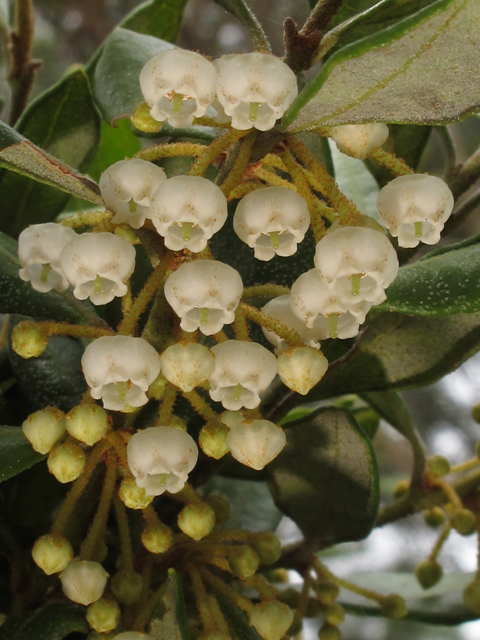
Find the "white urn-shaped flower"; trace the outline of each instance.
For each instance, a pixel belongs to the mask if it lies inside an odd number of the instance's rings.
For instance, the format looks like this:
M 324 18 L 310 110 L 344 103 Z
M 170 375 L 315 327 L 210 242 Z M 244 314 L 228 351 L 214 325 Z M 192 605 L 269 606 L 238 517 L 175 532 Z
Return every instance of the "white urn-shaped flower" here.
M 215 345 L 212 349 L 215 359 L 215 372 L 208 378 L 211 386 L 210 393 L 212 400 L 222 403 L 225 409 L 232 411 L 237 411 L 243 407 L 251 410 L 260 404 L 260 395 L 271 383 L 277 372 L 277 364 L 275 356 L 263 346 L 254 342 L 230 340 Z
M 139 407 L 145 404 L 148 400 L 146 393 L 149 386 L 159 375 L 161 367 L 159 354 L 145 339 L 118 335 L 98 338 L 87 346 L 82 357 L 82 367 L 87 383 L 91 389 L 90 393 L 95 400 L 101 398 L 106 409 L 126 411 L 133 407 Z
M 79 604 L 88 605 L 98 600 L 103 594 L 108 578 L 108 574 L 99 562 L 87 561 L 73 561 L 63 571 L 60 576 L 63 591 L 67 598 Z
M 175 312 L 181 319 L 180 327 L 187 332 L 192 332 L 198 329 L 206 335 L 213 335 L 222 329 L 223 325 L 233 323 L 235 316 L 235 311 L 240 301 L 243 291 L 243 283 L 239 273 L 227 264 L 212 260 L 197 260 L 181 265 L 166 281 L 164 289 L 165 297 Z
M 94 305 L 105 305 L 116 297 L 124 296 L 128 289 L 125 283 L 133 273 L 135 266 L 135 249 L 127 240 L 114 234 L 105 232 L 87 233 L 77 236 L 65 246 L 60 255 L 61 266 L 68 280 L 74 288 L 74 296 L 81 300 L 89 298 Z
M 392 236 L 398 237 L 399 246 L 409 248 L 415 247 L 421 242 L 430 245 L 436 244 L 440 239 L 440 235 L 446 221 L 452 213 L 454 202 L 453 194 L 445 182 L 438 177 L 422 174 L 412 174 L 395 178 L 380 191 L 377 201 L 377 207 L 381 221 L 388 229 Z
M 162 373 L 167 380 L 187 393 L 192 390 L 210 377 L 214 371 L 215 367 L 214 357 L 209 349 L 201 344 L 193 343 L 184 344 L 178 343 L 167 348 L 161 356 Z
M 331 128 L 330 136 L 335 142 L 339 150 L 346 155 L 362 160 L 368 157 L 372 151 L 382 146 L 389 136 L 389 130 L 387 125 L 380 123 L 370 123 L 366 124 L 344 125 Z
M 183 128 L 191 125 L 194 117 L 202 117 L 216 96 L 217 71 L 212 63 L 198 53 L 174 48 L 158 54 L 148 61 L 141 71 L 140 78 L 140 86 L 146 102 L 151 108 L 150 113 L 153 118 L 160 122 L 167 121 L 173 127 Z
M 144 489 L 147 496 L 155 496 L 160 495 L 167 491 L 171 493 L 177 493 L 183 489 L 189 474 L 195 466 L 198 458 L 198 449 L 196 443 L 190 435 L 181 429 L 163 426 L 142 429 L 132 436 L 127 446 L 128 464 L 138 486 Z
M 234 230 L 243 242 L 254 249 L 254 254 L 257 259 L 265 261 L 272 259 L 275 255 L 284 256 L 292 256 L 297 250 L 297 244 L 302 241 L 310 224 L 310 217 L 306 201 L 298 193 L 283 187 L 266 187 L 252 192 L 240 200 L 235 213 L 233 221 Z
M 112 219 L 113 224 L 127 223 L 136 230 L 142 226 L 149 215 L 151 198 L 156 191 L 166 179 L 165 171 L 153 163 L 137 158 L 132 158 L 116 162 L 103 172 L 100 178 L 99 185 L 102 197 L 107 208 L 116 214 Z
M 164 237 L 167 248 L 176 251 L 187 249 L 193 252 L 202 251 L 206 246 L 208 241 L 224 224 L 227 219 L 227 201 L 221 189 L 211 181 L 199 176 L 182 176 L 172 177 L 162 184 L 152 197 L 150 216 L 155 227 L 160 235 Z
M 246 130 L 254 127 L 262 132 L 273 128 L 277 119 L 282 117 L 297 95 L 298 91 L 296 77 L 290 68 L 277 57 L 266 53 L 255 52 L 253 53 L 234 55 L 218 65 L 218 74 L 217 97 L 226 115 L 232 117 L 232 127 L 241 130 Z
M 18 255 L 22 267 L 19 271 L 19 276 L 23 281 L 30 282 L 33 288 L 38 291 L 44 293 L 52 290 L 63 291 L 68 288 L 68 281 L 60 264 L 60 255 L 64 247 L 77 236 L 73 229 L 54 223 L 47 223 L 29 226 L 21 232 L 18 241 Z
M 280 378 L 285 385 L 292 390 L 302 395 L 306 395 L 324 376 L 328 368 L 328 361 L 321 352 L 311 347 L 306 346 L 304 347 L 298 347 L 289 349 L 278 357 L 278 371 Z
M 232 456 L 240 463 L 257 470 L 261 470 L 279 454 L 286 444 L 286 437 L 283 429 L 268 420 L 239 421 L 231 428 L 227 437 L 227 443 L 230 449 Z

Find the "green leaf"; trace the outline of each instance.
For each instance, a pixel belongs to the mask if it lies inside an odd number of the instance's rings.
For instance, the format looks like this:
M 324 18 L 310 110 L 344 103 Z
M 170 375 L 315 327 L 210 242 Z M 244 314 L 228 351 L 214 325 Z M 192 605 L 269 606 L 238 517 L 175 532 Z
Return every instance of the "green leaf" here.
M 93 102 L 88 80 L 83 70 L 77 69 L 35 100 L 24 113 L 17 126 L 17 131 L 28 140 L 18 139 L 19 143 L 0 152 L 0 162 L 6 160 L 8 169 L 10 163 L 18 162 L 17 167 L 22 168 L 22 161 L 31 167 L 34 178 L 40 178 L 41 182 L 55 183 L 56 189 L 11 171 L 3 171 L 0 184 L 0 196 L 3 214 L 0 218 L 0 230 L 16 237 L 28 224 L 52 221 L 63 208 L 70 197 L 65 191 L 92 201 L 91 190 L 96 192 L 96 186 L 83 177 L 64 174 L 63 168 L 52 163 L 42 151 L 35 152 L 32 143 L 70 167 L 85 171 L 95 156 L 100 138 L 100 119 Z M 52 177 L 61 174 L 61 185 Z M 92 200 L 101 202 L 96 193 Z M 34 159 L 33 154 L 42 156 Z M 47 163 L 49 170 L 45 172 Z
M 0 426 L 0 483 L 17 475 L 23 471 L 30 468 L 45 457 L 39 453 L 35 452 L 30 443 L 24 435 L 20 427 Z
M 260 635 L 254 627 L 250 625 L 247 614 L 229 600 L 224 597 L 220 593 L 216 592 L 215 594 L 219 603 L 222 612 L 230 629 L 233 633 L 233 637 L 237 640 L 262 640 Z
M 136 33 L 126 29 L 116 28 L 106 41 L 96 67 L 93 82 L 94 97 L 104 119 L 110 123 L 116 119 L 131 115 L 135 106 L 144 100 L 140 89 L 139 78 L 141 70 L 147 61 L 158 53 L 170 49 L 173 45 L 163 40 L 150 36 Z
M 477 52 L 480 3 L 470 0 L 439 0 L 435 3 L 389 28 L 342 49 L 332 56 L 312 81 L 305 87 L 284 117 L 283 125 L 293 132 L 316 126 L 326 126 L 373 121 L 418 124 L 442 124 L 456 121 L 472 112 L 478 111 L 480 103 L 480 69 Z
M 114 128 L 102 120 L 100 145 L 96 156 L 89 168 L 88 173 L 97 183 L 101 174 L 110 166 L 116 162 L 124 159 L 132 157 L 140 150 L 141 146 L 140 140 L 133 134 L 131 124 L 129 120 L 120 120 Z
M 21 266 L 18 257 L 18 246 L 16 240 L 0 232 L 0 308 L 3 313 L 14 313 L 27 315 L 36 318 L 48 318 L 73 323 L 87 323 L 99 326 L 104 326 L 104 322 L 97 316 L 92 306 L 76 299 L 69 290 L 61 293 L 53 290 L 47 293 L 41 293 L 33 289 L 30 283 L 20 279 L 18 273 Z
M 188 0 L 150 0 L 145 2 L 131 12 L 121 23 L 122 27 L 142 34 L 154 36 L 170 42 L 175 42 L 179 31 L 184 10 Z
M 190 631 L 182 587 L 175 570 L 171 568 L 168 572 L 167 582 L 164 586 L 164 594 L 159 604 L 154 611 L 150 625 L 149 634 L 158 640 L 190 640 Z
M 10 620 L 0 627 L 0 640 L 61 640 L 71 633 L 76 632 L 84 634 L 88 633 L 90 629 L 85 617 L 85 608 L 74 604 L 54 603 L 36 611 L 20 620 L 16 619 Z
M 310 415 L 288 424 L 286 447 L 268 467 L 273 499 L 283 513 L 295 521 L 308 541 L 322 549 L 336 543 L 364 539 L 372 529 L 378 509 L 379 499 L 379 482 L 377 465 L 370 440 L 357 424 L 350 413 L 340 408 L 329 407 L 319 409 Z
M 213 1 L 231 14 L 245 27 L 252 41 L 253 47 L 256 50 L 271 51 L 270 45 L 262 28 L 256 17 L 243 0 L 215 0 Z

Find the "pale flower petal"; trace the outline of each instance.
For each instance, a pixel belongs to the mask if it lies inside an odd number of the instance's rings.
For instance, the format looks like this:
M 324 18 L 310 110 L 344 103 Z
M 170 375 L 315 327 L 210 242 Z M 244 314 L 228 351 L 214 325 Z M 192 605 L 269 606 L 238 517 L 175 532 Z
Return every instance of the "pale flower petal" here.
M 358 159 L 363 160 L 369 156 L 372 151 L 382 146 L 389 136 L 389 130 L 387 125 L 380 123 L 370 123 L 366 124 L 344 125 L 332 128 L 330 135 L 337 145 L 338 149 L 345 154 Z
M 236 424 L 231 428 L 227 437 L 227 443 L 230 449 L 232 456 L 240 463 L 257 470 L 261 470 L 274 459 L 282 450 L 286 443 L 286 437 L 284 431 L 272 422 L 265 420 L 256 420 L 252 421 L 244 421 Z

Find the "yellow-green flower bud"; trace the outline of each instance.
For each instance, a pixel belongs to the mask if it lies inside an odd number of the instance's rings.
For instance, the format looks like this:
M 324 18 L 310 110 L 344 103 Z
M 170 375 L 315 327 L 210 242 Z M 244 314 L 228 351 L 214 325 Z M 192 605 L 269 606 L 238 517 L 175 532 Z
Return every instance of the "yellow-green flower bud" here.
M 298 607 L 300 599 L 300 592 L 293 588 L 289 587 L 290 588 L 282 589 L 278 594 L 278 599 L 288 605 L 290 608 L 295 609 Z
M 90 446 L 91 446 L 103 438 L 109 430 L 109 422 L 107 413 L 101 406 L 94 404 L 82 404 L 73 408 L 66 416 L 66 428 L 69 434 L 74 438 Z
M 345 612 L 343 608 L 340 604 L 336 603 L 335 604 L 329 605 L 323 614 L 324 619 L 327 624 L 334 626 L 338 626 L 343 621 L 345 616 Z
M 394 498 L 398 499 L 400 498 L 408 492 L 410 488 L 410 483 L 406 480 L 402 480 L 397 483 L 393 491 L 393 494 Z
M 232 548 L 228 555 L 228 561 L 233 574 L 241 578 L 246 578 L 252 576 L 256 571 L 260 562 L 257 554 L 250 546 L 238 546 Z
M 259 557 L 260 563 L 265 565 L 272 564 L 278 561 L 281 555 L 281 544 L 277 537 L 271 532 L 262 532 L 255 535 L 253 547 Z
M 79 604 L 88 605 L 98 600 L 103 594 L 108 578 L 108 574 L 99 563 L 90 561 L 76 561 L 69 564 L 60 576 L 63 591 L 67 598 Z
M 121 611 L 119 605 L 113 600 L 101 598 L 88 607 L 86 618 L 91 628 L 98 633 L 107 633 L 115 629 L 119 623 Z
M 217 524 L 221 524 L 227 522 L 230 517 L 230 505 L 227 498 L 223 494 L 216 493 L 209 496 L 208 502 L 213 509 L 215 514 L 215 519 Z
M 32 552 L 32 556 L 35 562 L 48 576 L 63 571 L 71 561 L 73 557 L 73 550 L 68 540 L 62 536 L 53 534 L 47 534 L 36 540 Z
M 182 532 L 197 541 L 205 537 L 211 532 L 215 525 L 215 515 L 214 511 L 210 505 L 205 503 L 193 503 L 185 506 L 180 513 L 178 517 L 178 525 Z
M 460 509 L 451 515 L 451 523 L 454 529 L 461 535 L 466 536 L 471 535 L 475 531 L 476 525 L 476 518 L 474 513 L 467 509 Z
M 475 614 L 480 615 L 480 580 L 475 580 L 465 588 L 463 592 L 463 600 L 464 604 L 472 610 Z
M 396 594 L 391 594 L 384 599 L 381 603 L 381 610 L 383 615 L 391 619 L 397 619 L 402 618 L 406 616 L 408 612 L 404 599 L 400 596 Z
M 35 412 L 27 418 L 22 425 L 22 431 L 31 444 L 35 451 L 44 455 L 50 452 L 54 445 L 63 437 L 65 430 L 64 414 L 58 409 L 54 407 L 48 407 L 43 410 Z
M 60 483 L 68 483 L 78 479 L 84 468 L 86 459 L 84 451 L 78 445 L 72 444 L 63 444 L 56 447 L 50 452 L 47 463 L 50 471 Z
M 424 590 L 432 587 L 440 581 L 443 575 L 443 570 L 441 565 L 434 560 L 428 559 L 417 564 L 415 568 L 415 574 L 418 581 Z
M 229 450 L 226 440 L 229 430 L 224 424 L 220 424 L 208 423 L 201 429 L 198 440 L 200 447 L 206 455 L 217 460 L 223 457 Z
M 150 553 L 154 554 L 165 553 L 172 546 L 173 540 L 172 532 L 170 528 L 161 522 L 160 524 L 147 526 L 142 532 L 141 539 L 144 546 Z
M 140 574 L 131 570 L 123 569 L 113 576 L 111 583 L 111 590 L 114 595 L 122 604 L 129 605 L 133 604 L 139 600 L 143 586 L 143 580 Z
M 424 512 L 424 520 L 427 525 L 433 528 L 437 528 L 443 524 L 445 520 L 445 514 L 444 510 L 440 507 L 434 507 L 429 509 Z
M 42 331 L 38 325 L 30 321 L 25 321 L 16 325 L 12 332 L 11 339 L 12 348 L 14 352 L 23 358 L 27 359 L 40 356 L 45 350 L 48 344 L 48 337 L 44 331 Z
M 332 626 L 328 624 L 324 624 L 319 630 L 318 635 L 319 640 L 340 640 L 341 634 L 339 630 L 336 626 Z
M 319 601 L 324 605 L 330 605 L 335 602 L 339 595 L 340 588 L 336 584 L 329 582 L 325 582 L 320 584 L 316 587 L 316 591 Z
M 427 459 L 427 463 L 426 467 L 427 473 L 433 476 L 440 477 L 447 475 L 450 471 L 450 463 L 446 457 L 439 454 L 435 454 Z
M 255 627 L 261 637 L 265 640 L 280 640 L 286 633 L 292 624 L 294 617 L 293 611 L 284 603 L 274 600 L 272 601 L 263 601 L 255 605 L 249 613 L 250 619 L 250 624 Z
M 136 483 L 134 477 L 127 477 L 122 480 L 119 490 L 119 498 L 123 501 L 127 508 L 134 509 L 144 509 L 152 503 L 154 496 L 147 495 L 144 488 L 139 487 Z

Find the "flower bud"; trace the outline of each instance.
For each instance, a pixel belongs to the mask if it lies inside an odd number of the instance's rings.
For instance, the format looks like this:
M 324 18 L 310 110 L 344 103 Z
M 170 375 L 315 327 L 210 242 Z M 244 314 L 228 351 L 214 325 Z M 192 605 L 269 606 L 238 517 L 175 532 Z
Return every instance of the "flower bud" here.
M 243 282 L 238 272 L 227 264 L 212 260 L 197 260 L 182 264 L 166 281 L 164 291 L 166 299 L 177 315 L 181 318 L 180 327 L 187 332 L 192 332 L 198 329 L 205 335 L 212 335 L 221 330 L 224 325 L 232 323 L 235 317 L 235 311 L 240 301 L 243 291 Z
M 207 501 L 214 511 L 215 515 L 215 519 L 217 524 L 222 524 L 226 522 L 230 519 L 230 505 L 227 498 L 223 494 L 215 493 L 210 495 Z
M 219 416 L 222 423 L 230 429 L 238 423 L 243 421 L 244 419 L 242 412 L 238 411 L 224 411 Z
M 343 621 L 345 616 L 345 612 L 342 606 L 337 603 L 335 603 L 328 606 L 326 610 L 323 612 L 323 616 L 326 623 L 333 626 L 337 626 Z
M 144 223 L 146 217 L 150 217 L 150 208 L 152 196 L 166 179 L 165 171 L 160 167 L 137 157 L 116 162 L 103 172 L 99 181 L 100 191 L 106 207 L 116 214 L 112 219 L 113 224 L 128 223 L 132 228 L 139 229 Z
M 213 374 L 215 367 L 214 357 L 208 348 L 200 344 L 194 343 L 190 343 L 186 344 L 178 343 L 167 348 L 163 353 L 160 359 L 161 360 L 162 372 L 167 380 L 185 392 L 191 391 L 205 381 Z
M 304 396 L 322 379 L 328 368 L 328 361 L 322 353 L 311 347 L 296 347 L 288 350 L 278 357 L 278 373 L 283 383 L 292 390 Z
M 283 187 L 266 187 L 252 192 L 240 200 L 235 213 L 233 221 L 234 230 L 241 240 L 254 250 L 255 258 L 264 261 L 270 260 L 276 255 L 285 257 L 293 255 L 297 250 L 297 244 L 303 240 L 310 223 L 310 215 L 306 201 L 298 193 Z
M 444 523 L 445 519 L 445 514 L 444 510 L 440 507 L 434 507 L 429 509 L 424 512 L 424 520 L 427 525 L 433 528 L 439 527 Z
M 88 607 L 86 618 L 91 628 L 98 633 L 107 633 L 115 629 L 119 624 L 121 610 L 116 601 L 107 599 L 101 598 Z
M 335 583 L 327 582 L 323 582 L 316 587 L 316 593 L 319 600 L 322 604 L 327 606 L 333 604 L 339 596 L 340 589 Z
M 396 484 L 394 488 L 393 493 L 394 498 L 398 499 L 405 495 L 405 494 L 409 492 L 410 488 L 410 482 L 407 480 L 401 480 Z
M 48 292 L 52 290 L 63 291 L 68 288 L 68 282 L 60 263 L 60 255 L 64 247 L 73 239 L 77 237 L 73 229 L 54 223 L 47 223 L 43 224 L 32 225 L 21 232 L 18 242 L 18 255 L 22 267 L 19 272 L 19 277 L 24 281 L 30 281 L 34 289 L 40 292 Z
M 73 437 L 89 446 L 91 446 L 103 438 L 109 430 L 109 426 L 108 415 L 104 409 L 97 405 L 93 404 L 82 404 L 75 407 L 67 414 L 65 422 L 68 433 Z
M 339 630 L 336 626 L 332 626 L 328 624 L 324 624 L 319 630 L 318 635 L 319 640 L 341 640 L 341 634 Z
M 315 348 L 320 348 L 319 340 L 328 338 L 327 323 L 326 319 L 319 323 L 315 322 L 311 328 L 307 327 L 306 323 L 293 312 L 291 302 L 291 298 L 289 294 L 280 296 L 269 301 L 262 309 L 264 313 L 278 320 L 289 328 L 297 332 L 304 341 L 306 345 Z M 262 326 L 262 330 L 267 340 L 275 346 L 275 355 L 279 355 L 289 348 L 288 343 L 272 331 L 271 331 Z
M 221 459 L 225 454 L 229 452 L 229 448 L 226 441 L 229 431 L 228 427 L 223 424 L 209 423 L 203 426 L 199 434 L 198 442 L 201 448 L 206 455 L 217 460 Z
M 230 449 L 232 456 L 239 462 L 256 470 L 261 470 L 275 458 L 282 450 L 286 443 L 285 431 L 273 423 L 265 420 L 255 420 L 253 421 L 245 421 L 237 424 L 231 429 L 227 437 L 227 443 Z
M 443 575 L 443 570 L 441 565 L 437 561 L 428 559 L 419 563 L 415 567 L 415 576 L 423 589 L 428 589 L 432 587 L 440 581 Z
M 88 605 L 96 601 L 102 596 L 107 582 L 108 574 L 99 563 L 88 561 L 76 561 L 69 564 L 60 576 L 63 591 L 67 598 L 79 604 Z
M 293 611 L 284 603 L 277 601 L 262 601 L 254 606 L 250 613 L 250 624 L 255 627 L 261 637 L 265 640 L 280 640 L 286 633 L 293 621 L 294 617 Z
M 155 525 L 149 525 L 142 530 L 141 539 L 144 546 L 150 553 L 155 554 L 166 553 L 172 545 L 173 541 L 173 537 L 171 529 L 162 523 Z
M 111 586 L 112 592 L 121 604 L 129 605 L 133 604 L 139 600 L 143 586 L 143 580 L 141 575 L 134 571 L 126 569 L 122 569 L 114 575 L 111 581 Z
M 119 496 L 120 498 L 127 508 L 142 510 L 149 506 L 154 499 L 154 495 L 147 495 L 144 488 L 138 486 L 134 478 L 130 477 L 127 477 L 122 480 L 119 490 Z
M 168 381 L 161 373 L 152 383 L 149 388 L 147 395 L 149 399 L 153 398 L 159 401 L 162 400 L 166 385 Z
M 47 534 L 37 539 L 32 550 L 32 557 L 36 564 L 43 570 L 45 574 L 50 575 L 63 571 L 71 561 L 73 557 L 73 550 L 68 540 L 62 536 L 54 534 Z
M 451 515 L 450 519 L 452 526 L 460 535 L 464 536 L 468 536 L 472 534 L 475 530 L 476 526 L 476 517 L 474 513 L 467 509 L 460 509 Z
M 244 545 L 232 547 L 231 551 L 227 554 L 228 561 L 233 574 L 238 577 L 243 578 L 247 578 L 254 575 L 259 565 L 260 561 L 256 552 L 250 546 Z
M 265 565 L 272 564 L 278 561 L 281 555 L 281 543 L 274 533 L 270 532 L 262 532 L 254 535 L 253 547 L 259 558 L 261 564 Z
M 446 475 L 450 472 L 450 464 L 448 460 L 445 456 L 438 454 L 431 456 L 427 459 L 426 469 L 427 473 L 433 476 L 438 477 L 442 477 Z
M 383 599 L 381 603 L 381 610 L 383 615 L 388 618 L 393 619 L 398 619 L 402 618 L 406 616 L 408 612 L 404 599 L 400 596 L 395 594 L 391 594 Z
M 177 493 L 183 489 L 189 474 L 195 466 L 198 458 L 198 448 L 191 435 L 180 429 L 161 426 L 148 428 L 134 433 L 127 446 L 127 455 L 129 467 L 136 480 L 138 486 L 144 488 L 148 496 L 162 495 L 166 490 L 171 493 Z
M 47 462 L 49 470 L 60 483 L 67 483 L 72 482 L 80 476 L 84 468 L 86 459 L 84 451 L 78 445 L 72 444 L 62 444 L 51 450 Z
M 11 336 L 11 345 L 14 352 L 18 355 L 25 359 L 40 356 L 45 350 L 48 344 L 48 335 L 36 324 L 29 321 L 24 321 L 16 325 L 13 330 Z
M 53 447 L 63 436 L 65 432 L 65 416 L 60 410 L 54 407 L 48 407 L 31 415 L 22 423 L 22 431 L 31 444 L 34 450 L 43 455 L 49 453 Z
M 368 124 L 344 125 L 331 128 L 330 136 L 335 142 L 339 150 L 346 155 L 362 160 L 366 159 L 374 150 L 382 146 L 389 136 L 389 130 L 386 124 L 379 123 L 370 123 Z
M 215 525 L 215 515 L 214 511 L 210 505 L 206 503 L 193 503 L 185 506 L 181 511 L 178 517 L 178 525 L 183 533 L 197 541 L 205 537 L 211 532 Z
M 465 588 L 463 592 L 463 603 L 478 615 L 480 615 L 480 580 L 475 580 Z

